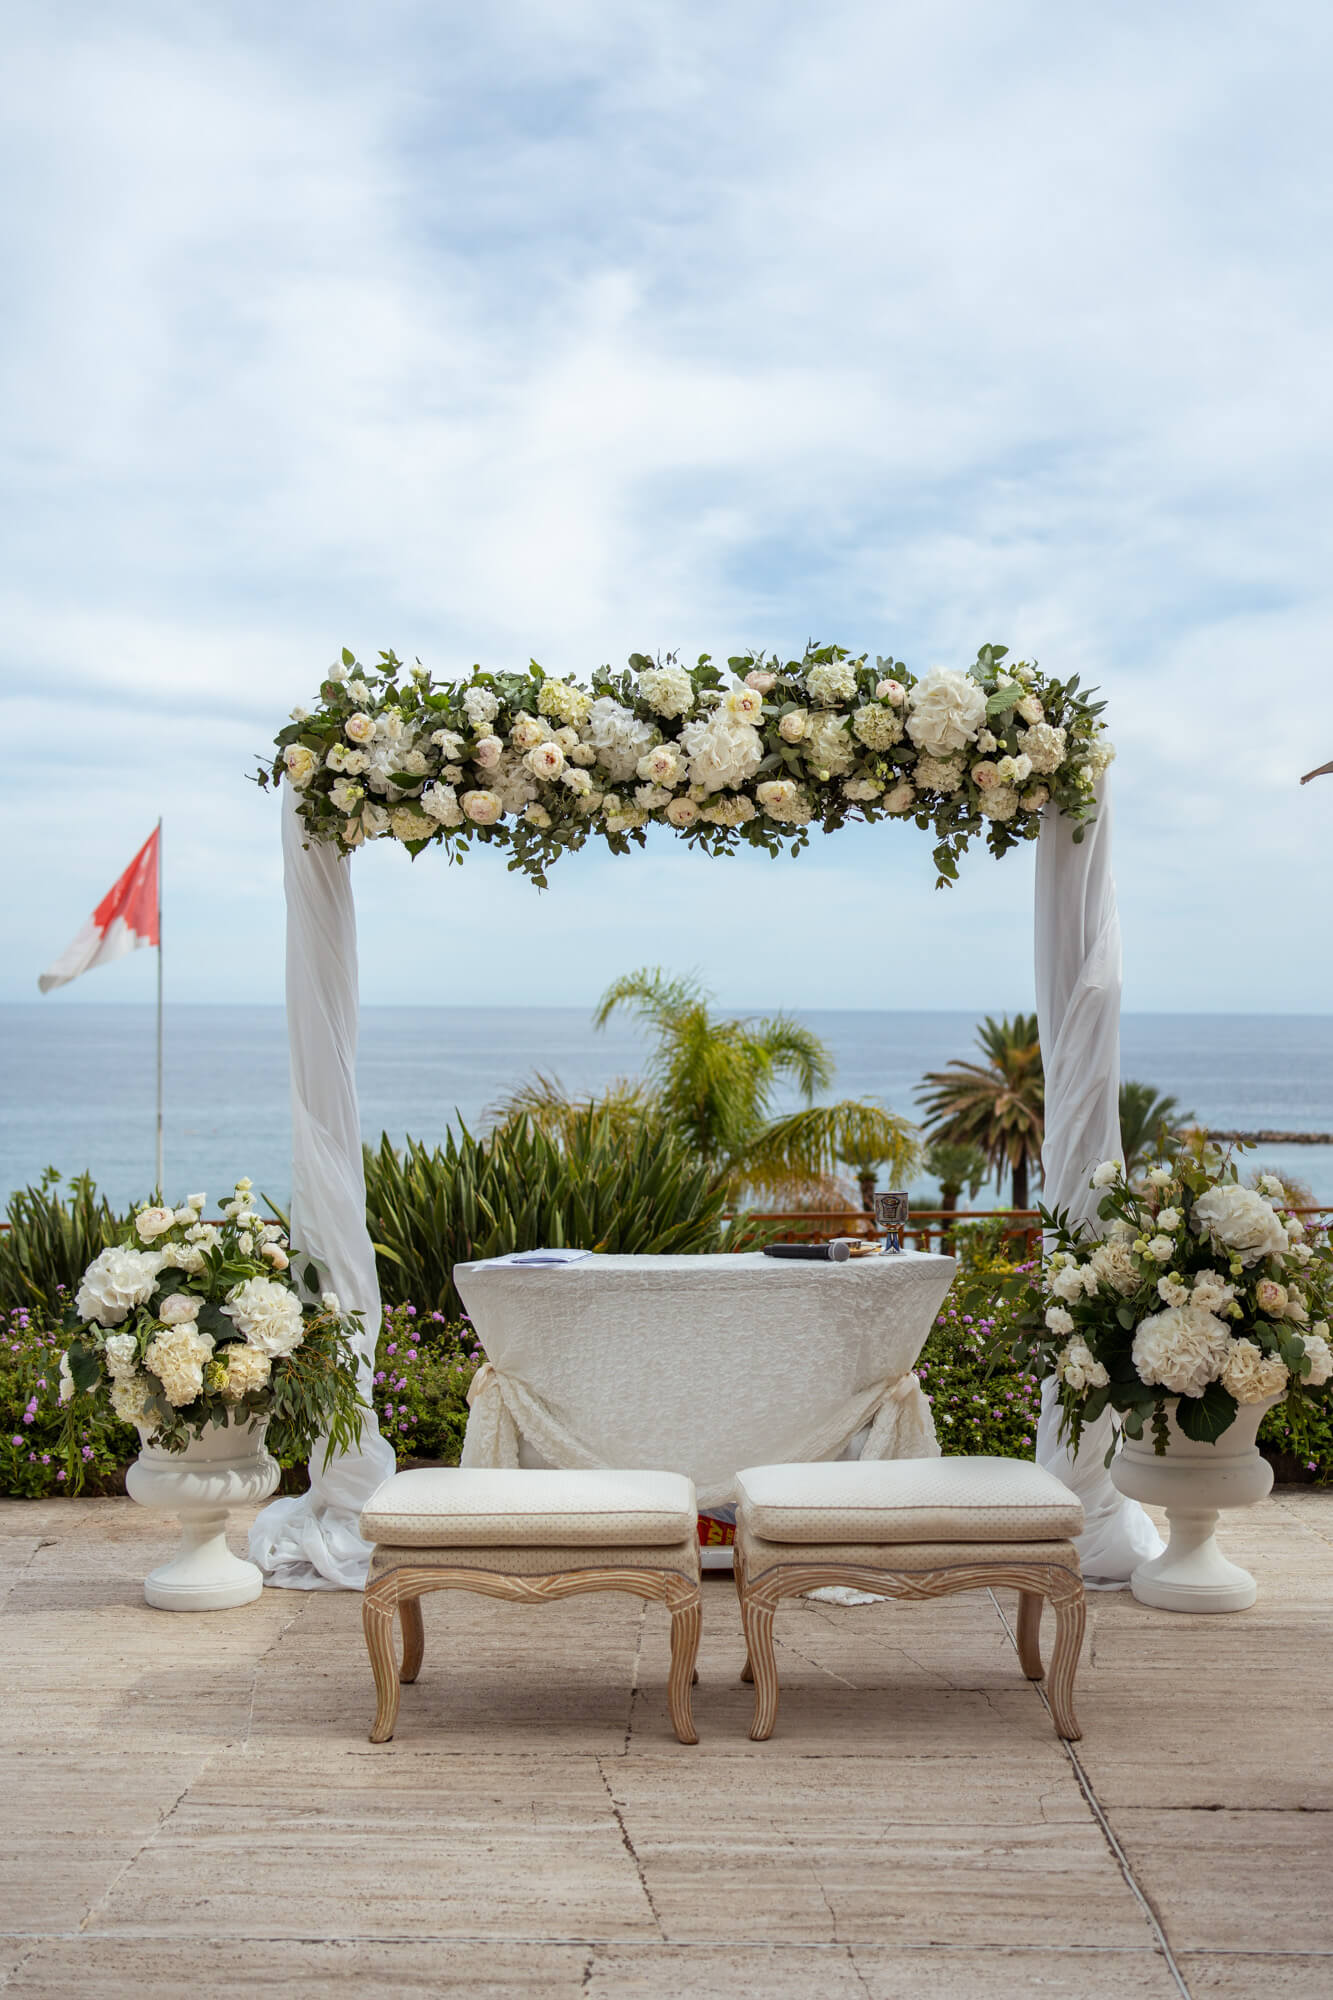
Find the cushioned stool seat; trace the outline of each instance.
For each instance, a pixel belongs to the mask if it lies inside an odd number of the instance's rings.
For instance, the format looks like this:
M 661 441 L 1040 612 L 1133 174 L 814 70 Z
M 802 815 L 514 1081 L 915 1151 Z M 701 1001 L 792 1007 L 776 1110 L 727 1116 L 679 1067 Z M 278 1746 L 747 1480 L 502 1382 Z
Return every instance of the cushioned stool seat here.
M 361 1513 L 361 1533 L 374 1547 L 363 1607 L 365 1633 L 377 1687 L 378 1709 L 370 1740 L 384 1742 L 394 1734 L 401 1681 L 415 1681 L 425 1646 L 419 1597 L 434 1589 L 465 1588 L 527 1602 L 544 1602 L 585 1591 L 620 1590 L 665 1602 L 671 1613 L 671 1661 L 667 1704 L 680 1741 L 695 1743 L 690 1694 L 700 1631 L 700 1569 L 695 1492 L 690 1479 L 667 1472 L 420 1468 L 394 1475 L 377 1490 Z M 393 1633 L 395 1611 L 403 1628 L 403 1661 L 396 1663 Z
M 1022 1460 L 956 1457 L 930 1460 L 854 1461 L 750 1468 L 739 1473 L 735 1573 L 748 1649 L 744 1678 L 754 1680 L 757 1704 L 750 1736 L 762 1740 L 773 1730 L 779 1695 L 772 1632 L 774 1611 L 781 1598 L 837 1583 L 892 1596 L 922 1597 L 1005 1584 L 1019 1589 L 1017 1640 L 1021 1667 L 1030 1679 L 1041 1679 L 1039 1628 L 1043 1600 L 1055 1606 L 1056 1632 L 1048 1696 L 1058 1734 L 1079 1737 L 1072 1701 L 1073 1680 L 1084 1629 L 1085 1601 L 1074 1537 L 1084 1528 L 1083 1505 L 1054 1475 Z

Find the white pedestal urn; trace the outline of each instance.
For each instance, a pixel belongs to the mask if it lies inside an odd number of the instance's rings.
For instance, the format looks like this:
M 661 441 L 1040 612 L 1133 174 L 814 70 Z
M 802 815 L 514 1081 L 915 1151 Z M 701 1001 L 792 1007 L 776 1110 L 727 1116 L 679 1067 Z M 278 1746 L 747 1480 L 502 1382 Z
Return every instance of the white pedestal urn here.
M 1165 1507 L 1169 1526 L 1169 1542 L 1162 1554 L 1135 1567 L 1129 1583 L 1134 1596 L 1142 1602 L 1164 1609 L 1201 1613 L 1219 1613 L 1245 1609 L 1255 1602 L 1259 1589 L 1253 1576 L 1223 1555 L 1215 1536 L 1220 1509 L 1252 1505 L 1267 1495 L 1273 1484 L 1273 1470 L 1257 1449 L 1256 1434 L 1263 1417 L 1280 1397 L 1240 1406 L 1231 1426 L 1214 1442 L 1197 1442 L 1186 1437 L 1175 1422 L 1176 1398 L 1168 1399 L 1169 1442 L 1164 1456 L 1155 1454 L 1150 1424 L 1139 1441 L 1125 1437 L 1109 1471 L 1113 1484 L 1123 1493 L 1142 1502 Z
M 258 1566 L 233 1554 L 225 1539 L 229 1508 L 258 1502 L 273 1494 L 281 1472 L 265 1447 L 266 1417 L 206 1429 L 198 1440 L 192 1437 L 183 1453 L 172 1453 L 145 1443 L 126 1476 L 127 1492 L 140 1504 L 177 1515 L 183 1532 L 178 1554 L 149 1574 L 144 1586 L 147 1603 L 163 1610 L 193 1612 L 229 1609 L 259 1597 L 264 1581 Z

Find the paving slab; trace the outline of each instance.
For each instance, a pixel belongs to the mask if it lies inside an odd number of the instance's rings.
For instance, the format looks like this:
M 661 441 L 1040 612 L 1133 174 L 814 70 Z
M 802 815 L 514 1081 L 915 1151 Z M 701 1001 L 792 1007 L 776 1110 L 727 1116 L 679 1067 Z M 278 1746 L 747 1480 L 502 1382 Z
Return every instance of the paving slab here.
M 1333 1950 L 1316 1956 L 1276 1952 L 1181 1955 L 1180 1967 L 1194 2000 L 1280 2000 L 1326 2000 L 1333 1991 Z
M 1168 1811 L 1122 1807 L 1114 1812 L 1114 1827 L 1134 1873 L 1161 1913 L 1169 1943 L 1176 1952 L 1252 1951 L 1258 1942 L 1279 1940 L 1293 1954 L 1333 1952 L 1333 1921 L 1328 1886 L 1333 1851 L 1329 1819 L 1322 1813 L 1186 1810 Z M 1333 1960 L 1330 1956 L 1328 1993 L 1333 1994 Z

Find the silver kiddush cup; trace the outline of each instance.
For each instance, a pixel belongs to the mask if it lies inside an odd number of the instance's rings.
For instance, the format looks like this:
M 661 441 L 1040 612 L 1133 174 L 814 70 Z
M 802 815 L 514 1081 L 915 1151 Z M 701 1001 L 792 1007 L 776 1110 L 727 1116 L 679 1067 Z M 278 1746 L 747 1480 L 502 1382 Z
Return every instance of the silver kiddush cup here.
M 885 1234 L 884 1250 L 890 1253 L 901 1253 L 903 1246 L 902 1236 L 909 1219 L 909 1196 L 907 1191 L 875 1192 L 873 1199 L 873 1207 L 876 1224 Z

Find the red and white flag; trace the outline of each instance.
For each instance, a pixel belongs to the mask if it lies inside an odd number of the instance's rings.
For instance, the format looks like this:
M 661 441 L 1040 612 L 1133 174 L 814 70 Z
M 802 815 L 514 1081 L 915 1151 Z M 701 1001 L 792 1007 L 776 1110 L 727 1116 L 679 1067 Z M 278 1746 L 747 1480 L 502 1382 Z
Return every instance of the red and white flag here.
M 112 962 L 140 947 L 159 945 L 158 886 L 160 827 L 155 829 L 118 881 L 114 884 L 66 950 L 38 980 L 43 993 L 66 983 L 95 966 Z

